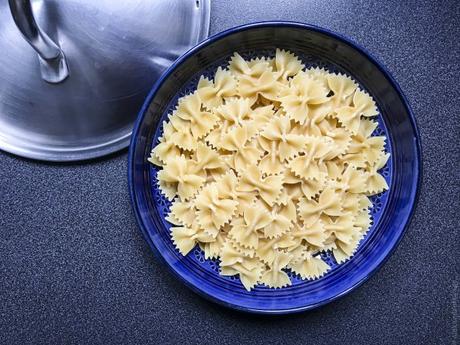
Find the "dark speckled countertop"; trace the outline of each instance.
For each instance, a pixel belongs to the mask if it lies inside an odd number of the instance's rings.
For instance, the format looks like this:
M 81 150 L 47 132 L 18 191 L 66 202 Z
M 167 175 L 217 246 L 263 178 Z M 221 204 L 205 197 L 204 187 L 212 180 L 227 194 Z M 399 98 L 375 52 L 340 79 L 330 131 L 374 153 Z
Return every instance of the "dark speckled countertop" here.
M 127 150 L 91 163 L 64 165 L 39 163 L 0 153 L 0 344 L 266 344 L 456 344 L 458 340 L 458 272 L 459 148 L 460 6 L 458 1 L 434 1 L 280 0 L 276 1 L 242 0 L 212 0 L 211 33 L 249 22 L 273 19 L 293 20 L 316 24 L 343 34 L 366 48 L 389 69 L 404 91 L 414 110 L 422 138 L 424 176 L 419 202 L 414 218 L 401 244 L 381 270 L 360 288 L 343 298 L 317 310 L 287 317 L 267 318 L 236 313 L 203 300 L 177 281 L 154 257 L 138 230 L 130 204 L 127 186 Z

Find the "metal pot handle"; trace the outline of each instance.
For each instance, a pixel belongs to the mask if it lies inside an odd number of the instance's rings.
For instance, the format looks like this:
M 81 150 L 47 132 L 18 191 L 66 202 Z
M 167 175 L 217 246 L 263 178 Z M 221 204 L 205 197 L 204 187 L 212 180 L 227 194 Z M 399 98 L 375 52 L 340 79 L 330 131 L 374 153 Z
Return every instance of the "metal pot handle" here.
M 39 55 L 41 75 L 44 80 L 50 83 L 59 83 L 66 79 L 69 75 L 67 62 L 63 52 L 60 48 L 38 25 L 34 17 L 30 0 L 9 0 L 10 9 L 14 20 L 21 33 L 25 39 L 35 50 Z

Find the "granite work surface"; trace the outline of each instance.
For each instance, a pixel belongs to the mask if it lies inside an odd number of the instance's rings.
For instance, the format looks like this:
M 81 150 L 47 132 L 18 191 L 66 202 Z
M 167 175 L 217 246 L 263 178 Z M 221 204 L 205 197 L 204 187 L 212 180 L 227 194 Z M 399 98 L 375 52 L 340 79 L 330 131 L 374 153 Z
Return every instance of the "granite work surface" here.
M 127 186 L 127 150 L 86 164 L 48 164 L 31 161 L 0 152 L 0 344 L 330 344 L 456 344 L 458 340 L 458 271 L 459 149 L 458 144 L 460 112 L 459 101 L 459 64 L 460 6 L 457 1 L 356 1 L 281 0 L 277 1 L 213 0 L 211 34 L 236 25 L 261 20 L 278 19 L 302 21 L 337 31 L 364 46 L 390 70 L 403 89 L 414 110 L 422 138 L 424 176 L 419 202 L 414 218 L 401 244 L 381 270 L 360 288 L 341 299 L 314 311 L 286 317 L 267 318 L 236 313 L 203 300 L 177 281 L 155 258 L 138 230 L 130 204 Z

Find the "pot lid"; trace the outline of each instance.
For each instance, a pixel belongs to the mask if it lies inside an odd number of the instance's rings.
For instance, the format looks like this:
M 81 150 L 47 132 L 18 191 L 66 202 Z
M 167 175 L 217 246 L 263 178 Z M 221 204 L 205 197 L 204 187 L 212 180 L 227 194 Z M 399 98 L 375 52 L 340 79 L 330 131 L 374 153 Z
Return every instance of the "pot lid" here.
M 101 0 L 58 0 L 36 1 L 10 0 L 0 2 L 0 149 L 25 157 L 53 161 L 69 161 L 87 159 L 102 156 L 128 146 L 133 123 L 146 95 L 159 76 L 181 54 L 207 36 L 209 27 L 210 0 L 139 0 L 123 1 Z

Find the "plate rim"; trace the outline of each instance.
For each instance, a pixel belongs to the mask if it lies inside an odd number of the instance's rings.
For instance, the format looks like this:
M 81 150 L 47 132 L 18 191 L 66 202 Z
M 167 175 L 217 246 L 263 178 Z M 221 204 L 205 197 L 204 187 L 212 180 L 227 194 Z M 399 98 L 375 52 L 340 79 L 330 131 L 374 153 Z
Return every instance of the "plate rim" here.
M 272 20 L 268 21 L 261 21 L 238 25 L 215 34 L 190 49 L 179 57 L 161 76 L 154 84 L 137 116 L 131 138 L 128 156 L 128 185 L 132 207 L 140 230 L 155 256 L 159 258 L 177 278 L 193 291 L 208 300 L 223 306 L 243 312 L 266 315 L 280 315 L 296 313 L 317 308 L 350 293 L 364 283 L 382 267 L 394 252 L 400 243 L 412 220 L 419 200 L 423 171 L 421 138 L 416 119 L 408 100 L 397 82 L 382 62 L 378 60 L 366 49 L 352 40 L 340 34 L 316 25 L 293 21 Z M 349 45 L 361 53 L 379 69 L 399 95 L 405 108 L 406 108 L 411 125 L 414 130 L 416 158 L 416 167 L 412 181 L 416 180 L 415 193 L 410 193 L 409 208 L 405 213 L 405 223 L 400 227 L 395 241 L 392 247 L 388 249 L 383 258 L 358 281 L 347 289 L 329 298 L 316 303 L 303 306 L 284 309 L 260 309 L 242 306 L 238 304 L 229 303 L 203 291 L 176 272 L 163 256 L 150 236 L 141 217 L 136 200 L 133 173 L 135 143 L 143 120 L 154 97 L 164 82 L 180 64 L 199 50 L 220 39 L 238 32 L 250 29 L 265 27 L 291 27 L 309 30 L 330 36 Z

